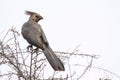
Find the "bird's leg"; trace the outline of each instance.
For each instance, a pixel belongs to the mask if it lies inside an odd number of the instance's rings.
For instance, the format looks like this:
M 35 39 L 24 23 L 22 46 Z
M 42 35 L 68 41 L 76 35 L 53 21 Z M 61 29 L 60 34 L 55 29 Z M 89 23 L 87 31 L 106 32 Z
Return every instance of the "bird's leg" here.
M 37 46 L 37 48 L 33 50 L 35 51 L 33 52 L 38 53 L 39 48 Z
M 32 50 L 33 49 L 32 45 L 30 45 L 27 47 L 27 51 Z

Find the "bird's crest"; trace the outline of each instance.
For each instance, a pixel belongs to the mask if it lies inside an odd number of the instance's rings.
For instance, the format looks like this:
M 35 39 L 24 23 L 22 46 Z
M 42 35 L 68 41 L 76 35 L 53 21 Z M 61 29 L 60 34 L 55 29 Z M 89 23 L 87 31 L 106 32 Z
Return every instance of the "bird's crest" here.
M 30 11 L 25 11 L 25 14 L 30 15 L 37 14 L 37 13 Z

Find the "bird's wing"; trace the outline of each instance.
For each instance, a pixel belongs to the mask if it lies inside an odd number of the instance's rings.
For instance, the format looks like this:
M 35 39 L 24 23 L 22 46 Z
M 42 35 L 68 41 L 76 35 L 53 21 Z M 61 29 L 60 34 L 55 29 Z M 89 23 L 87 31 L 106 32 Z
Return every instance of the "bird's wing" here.
M 42 28 L 41 29 L 41 37 L 46 44 L 48 45 L 48 42 L 45 34 Z
M 40 37 L 44 43 L 48 45 L 48 42 L 45 34 L 41 26 L 41 25 L 38 24 L 36 27 L 37 28 L 37 32 L 39 32 L 40 36 Z

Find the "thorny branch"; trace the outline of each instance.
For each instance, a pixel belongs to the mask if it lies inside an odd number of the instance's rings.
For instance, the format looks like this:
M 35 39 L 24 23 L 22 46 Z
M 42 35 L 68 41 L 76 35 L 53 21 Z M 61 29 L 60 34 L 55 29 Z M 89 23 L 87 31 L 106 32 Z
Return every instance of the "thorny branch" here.
M 12 70 L 8 70 L 7 73 L 1 73 L 1 69 L 0 72 L 0 80 L 3 77 L 7 76 L 9 79 L 10 80 L 15 78 L 14 76 L 18 77 L 17 78 L 16 80 L 40 80 L 45 78 L 42 76 L 46 75 L 43 73 L 46 66 L 46 58 L 41 57 L 41 55 L 42 51 L 40 49 L 39 52 L 35 52 L 33 48 L 31 48 L 28 52 L 26 47 L 26 49 L 22 49 L 19 42 L 18 38 L 20 35 L 15 29 L 15 27 L 12 27 L 5 35 L 1 40 L 0 38 L 0 66 L 4 65 L 10 67 L 11 69 Z M 66 77 L 61 76 L 57 78 L 55 78 L 55 74 L 56 75 L 60 72 L 54 72 L 52 76 L 45 80 L 68 80 L 68 79 L 72 80 L 73 78 L 73 76 L 75 76 L 77 72 L 72 72 L 71 68 L 70 61 L 69 61 L 72 56 L 79 56 L 92 58 L 89 61 L 88 65 L 86 66 L 84 70 L 84 71 L 75 79 L 80 80 L 83 75 L 88 71 L 88 69 L 92 68 L 93 59 L 97 59 L 98 57 L 99 56 L 92 54 L 94 55 L 88 54 L 80 54 L 76 47 L 73 51 L 74 52 L 63 52 L 55 51 L 56 54 L 65 61 L 66 60 L 65 66 L 67 63 L 68 65 L 69 74 L 68 72 L 66 75 Z M 118 75 L 116 76 L 120 78 L 120 77 Z M 107 70 L 101 69 L 105 71 Z M 100 69 L 102 68 L 97 68 Z M 94 68 L 96 68 L 95 66 Z

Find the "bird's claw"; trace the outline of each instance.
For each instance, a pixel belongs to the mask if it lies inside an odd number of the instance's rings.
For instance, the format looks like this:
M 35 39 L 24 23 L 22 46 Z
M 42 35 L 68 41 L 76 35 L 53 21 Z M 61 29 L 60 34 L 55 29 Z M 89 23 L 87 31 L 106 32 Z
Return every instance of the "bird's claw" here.
M 27 47 L 27 51 L 31 51 L 33 49 L 32 45 L 30 45 Z
M 38 53 L 39 48 L 33 49 L 33 46 L 31 45 L 30 44 L 27 48 L 28 53 L 29 52 L 32 51 L 34 53 Z
M 39 48 L 37 48 L 33 50 L 35 51 L 33 52 L 38 53 Z

